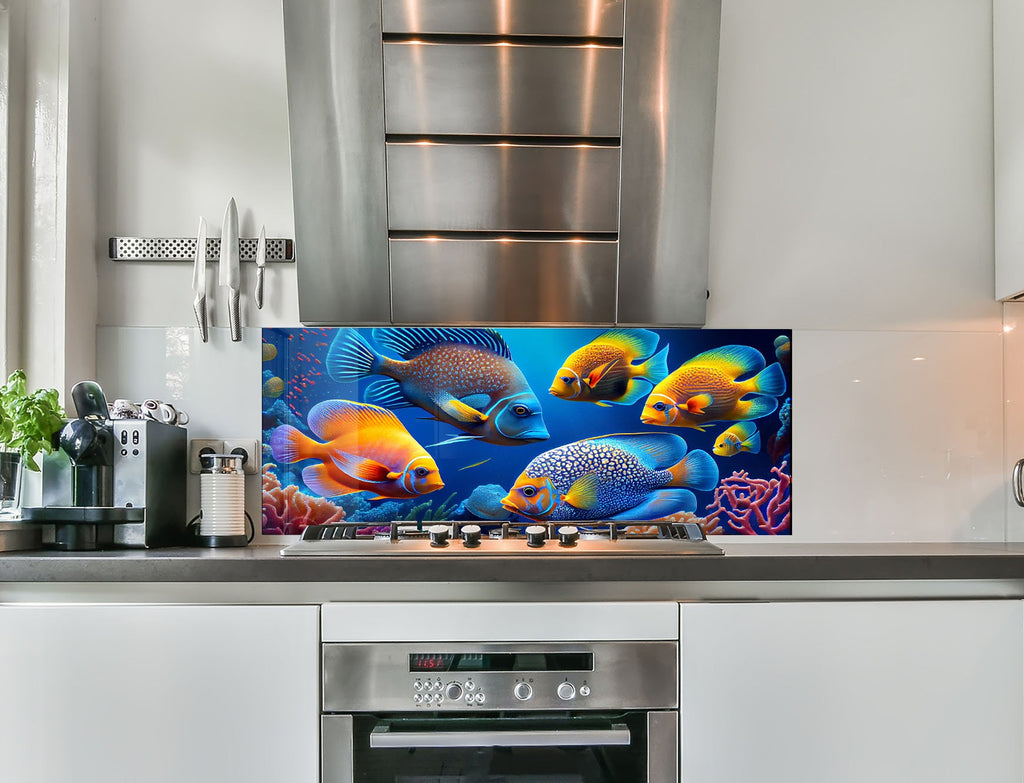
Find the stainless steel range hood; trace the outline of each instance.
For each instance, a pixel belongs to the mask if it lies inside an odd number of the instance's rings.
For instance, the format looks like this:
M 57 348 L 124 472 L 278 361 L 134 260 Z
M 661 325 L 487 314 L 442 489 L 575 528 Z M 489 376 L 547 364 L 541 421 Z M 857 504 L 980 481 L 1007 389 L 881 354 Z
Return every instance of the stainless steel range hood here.
M 283 0 L 300 317 L 308 325 L 418 323 L 703 324 L 705 315 L 710 194 L 721 0 Z

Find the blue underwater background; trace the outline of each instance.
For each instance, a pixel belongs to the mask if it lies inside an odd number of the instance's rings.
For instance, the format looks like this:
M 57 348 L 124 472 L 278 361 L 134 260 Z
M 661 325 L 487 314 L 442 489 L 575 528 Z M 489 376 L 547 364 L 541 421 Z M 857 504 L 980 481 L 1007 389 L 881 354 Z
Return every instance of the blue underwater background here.
M 354 331 L 382 355 L 399 358 L 378 341 L 372 328 L 321 328 L 263 329 L 262 416 L 263 452 L 263 533 L 298 534 L 307 525 L 344 520 L 364 523 L 368 528 L 395 520 L 471 519 L 493 524 L 529 521 L 502 508 L 500 502 L 530 461 L 544 452 L 575 441 L 615 433 L 671 433 L 683 438 L 689 451 L 704 450 L 718 463 L 719 484 L 710 490 L 695 490 L 697 510 L 667 517 L 699 521 L 708 534 L 791 534 L 791 455 L 790 451 L 792 406 L 791 332 L 786 330 L 719 330 L 651 329 L 658 337 L 658 352 L 668 345 L 668 373 L 703 352 L 729 345 L 748 346 L 761 353 L 767 366 L 779 362 L 787 384 L 774 412 L 753 420 L 761 434 L 760 452 L 721 456 L 711 453 L 717 437 L 736 422 L 718 422 L 703 432 L 691 427 L 645 425 L 639 418 L 651 385 L 635 404 L 601 407 L 592 403 L 561 399 L 548 392 L 556 373 L 572 353 L 609 330 L 601 328 L 547 327 L 497 328 L 540 403 L 549 439 L 521 445 L 502 445 L 472 440 L 436 445 L 461 434 L 454 426 L 432 418 L 422 407 L 406 407 L 393 410 L 411 436 L 433 456 L 445 484 L 439 491 L 409 499 L 369 499 L 375 495 L 367 491 L 323 499 L 302 482 L 302 468 L 314 463 L 310 459 L 288 464 L 276 459 L 270 443 L 276 428 L 289 424 L 314 439 L 305 418 L 312 405 L 329 400 L 365 401 L 366 388 L 383 376 L 373 375 L 354 381 L 334 381 L 326 370 L 328 349 L 341 333 Z

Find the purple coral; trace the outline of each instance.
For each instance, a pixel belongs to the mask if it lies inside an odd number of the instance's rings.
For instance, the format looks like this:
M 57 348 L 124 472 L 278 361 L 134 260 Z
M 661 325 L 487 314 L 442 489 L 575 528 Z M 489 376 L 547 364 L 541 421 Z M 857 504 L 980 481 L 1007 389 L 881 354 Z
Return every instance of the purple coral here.
M 706 522 L 719 521 L 719 515 L 723 515 L 725 524 L 733 531 L 747 535 L 779 534 L 789 532 L 791 527 L 791 501 L 790 494 L 791 476 L 784 471 L 787 463 L 783 462 L 781 466 L 771 468 L 774 479 L 751 478 L 746 471 L 735 472 L 729 477 L 725 478 L 715 490 L 713 503 L 707 507 Z

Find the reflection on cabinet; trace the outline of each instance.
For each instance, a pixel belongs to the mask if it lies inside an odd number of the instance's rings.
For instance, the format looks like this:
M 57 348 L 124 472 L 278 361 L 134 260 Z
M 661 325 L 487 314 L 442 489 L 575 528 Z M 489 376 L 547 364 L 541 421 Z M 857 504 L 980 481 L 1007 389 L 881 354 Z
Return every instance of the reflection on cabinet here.
M 988 783 L 1019 783 L 1022 779 L 1024 620 L 1021 601 L 862 602 L 684 605 L 681 610 L 681 669 L 682 780 L 686 783 L 753 781 L 760 783 L 895 783 L 984 781 Z
M 0 606 L 0 665 L 5 685 L 0 704 L 0 760 L 3 780 L 25 783 L 141 781 L 148 783 L 223 783 L 228 780 L 249 783 L 315 783 L 318 779 L 318 608 L 290 606 L 164 606 L 80 605 L 72 606 Z

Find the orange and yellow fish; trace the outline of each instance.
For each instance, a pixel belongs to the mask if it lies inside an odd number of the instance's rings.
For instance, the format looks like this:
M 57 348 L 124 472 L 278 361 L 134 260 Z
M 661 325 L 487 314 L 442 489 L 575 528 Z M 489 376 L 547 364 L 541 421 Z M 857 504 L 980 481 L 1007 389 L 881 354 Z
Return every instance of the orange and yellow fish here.
M 656 333 L 645 329 L 614 329 L 605 332 L 589 343 L 570 354 L 556 374 L 549 391 L 553 395 L 562 399 L 591 402 L 604 407 L 609 404 L 632 405 L 668 375 L 667 357 L 668 346 L 655 355 L 659 337 Z
M 714 455 L 729 457 L 741 452 L 747 452 L 753 454 L 759 454 L 761 447 L 761 437 L 756 425 L 750 421 L 743 421 L 730 427 L 716 438 L 713 448 Z
M 309 437 L 290 425 L 277 426 L 269 440 L 274 459 L 290 464 L 310 458 L 320 463 L 302 469 L 302 480 L 310 490 L 323 497 L 332 497 L 362 491 L 371 491 L 381 498 L 412 498 L 444 487 L 435 461 L 409 433 L 392 412 L 376 406 L 344 400 L 333 400 L 319 403 L 311 408 L 307 417 L 308 426 L 323 442 Z
M 775 363 L 765 369 L 765 361 L 760 352 L 750 346 L 728 345 L 698 354 L 682 365 L 655 387 L 647 399 L 641 417 L 643 423 L 664 426 L 689 427 L 702 431 L 712 422 L 749 420 L 766 416 L 778 408 L 778 397 L 786 392 L 786 380 L 780 364 Z

